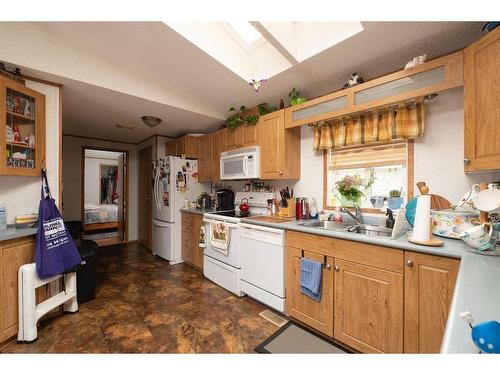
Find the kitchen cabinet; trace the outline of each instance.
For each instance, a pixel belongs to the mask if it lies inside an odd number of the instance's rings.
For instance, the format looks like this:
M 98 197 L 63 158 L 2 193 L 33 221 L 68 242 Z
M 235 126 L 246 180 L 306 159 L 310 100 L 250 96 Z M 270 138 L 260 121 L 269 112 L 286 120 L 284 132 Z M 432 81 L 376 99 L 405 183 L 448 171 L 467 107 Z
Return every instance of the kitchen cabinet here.
M 211 165 L 211 181 L 220 181 L 220 154 L 226 150 L 226 129 L 222 129 L 210 134 L 210 143 Z
M 464 51 L 464 170 L 467 172 L 500 169 L 500 132 L 499 128 L 500 118 L 500 91 L 497 86 L 500 81 L 500 28 L 496 28 L 468 47 Z
M 166 151 L 165 155 L 168 156 L 175 155 L 184 155 L 188 158 L 198 159 L 198 137 L 186 135 L 171 141 L 167 142 L 165 146 Z
M 26 237 L 22 238 L 0 242 L 0 343 L 17 334 L 18 330 L 18 270 L 20 266 L 29 263 L 34 262 L 35 244 L 34 237 Z M 45 288 L 42 287 L 37 290 L 37 303 L 45 299 Z
M 211 155 L 211 136 L 208 134 L 198 138 L 198 178 L 200 182 L 207 182 L 211 181 L 212 172 L 211 164 L 212 160 Z
M 335 259 L 334 272 L 335 276 L 334 303 L 335 308 L 334 317 L 334 338 L 362 352 L 369 353 L 403 353 L 403 275 L 397 273 L 363 265 L 353 262 Z
M 177 143 L 176 139 L 172 140 L 171 140 L 165 144 L 165 156 L 172 156 L 177 155 Z
M 404 349 L 405 353 L 435 353 L 439 352 L 452 298 L 460 260 L 419 253 L 405 251 L 405 290 Z
M 287 247 L 287 276 L 286 289 L 287 309 L 290 316 L 304 323 L 318 331 L 330 337 L 333 337 L 333 274 L 332 270 L 333 258 L 316 253 L 307 251 L 297 248 Z M 329 265 L 323 269 L 322 276 L 322 291 L 320 301 L 316 301 L 300 292 L 300 264 L 302 256 Z
M 389 248 L 381 246 L 287 230 L 286 240 L 287 256 L 286 296 L 288 313 L 291 317 L 313 328 L 321 333 L 362 352 L 373 353 L 435 353 L 439 351 L 448 315 L 460 261 L 455 259 Z M 324 263 L 323 274 L 323 295 L 320 303 L 300 294 L 300 257 L 306 257 Z
M 230 151 L 231 150 L 248 147 L 255 146 L 257 143 L 257 125 L 250 125 L 241 125 L 234 129 L 227 129 L 226 136 L 226 150 Z
M 199 240 L 200 228 L 202 224 L 203 216 L 198 214 L 182 213 L 182 217 L 181 221 L 182 225 L 181 235 L 182 239 L 182 257 L 185 262 L 199 269 L 203 270 L 203 249 L 199 247 Z
M 257 139 L 261 149 L 261 159 L 260 163 L 261 173 L 261 179 L 300 179 L 300 128 L 285 129 L 285 110 L 279 110 L 260 117 L 257 132 Z
M 40 176 L 40 170 L 45 166 L 45 96 L 15 81 L 0 76 L 0 175 L 27 176 Z

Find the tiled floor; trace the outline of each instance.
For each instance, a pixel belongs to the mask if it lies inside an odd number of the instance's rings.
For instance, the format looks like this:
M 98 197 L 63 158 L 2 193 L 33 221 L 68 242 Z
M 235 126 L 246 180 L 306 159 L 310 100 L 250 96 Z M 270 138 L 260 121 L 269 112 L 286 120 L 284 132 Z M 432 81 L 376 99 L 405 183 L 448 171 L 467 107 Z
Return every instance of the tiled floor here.
M 239 298 L 206 279 L 198 272 L 184 264 L 172 266 L 138 245 L 102 247 L 98 257 L 98 278 L 97 298 L 80 306 L 79 313 L 65 314 L 42 322 L 39 328 L 39 339 L 31 344 L 20 344 L 13 342 L 2 349 L 3 353 L 177 353 L 253 353 L 256 346 L 279 328 L 257 315 L 266 307 L 249 298 Z

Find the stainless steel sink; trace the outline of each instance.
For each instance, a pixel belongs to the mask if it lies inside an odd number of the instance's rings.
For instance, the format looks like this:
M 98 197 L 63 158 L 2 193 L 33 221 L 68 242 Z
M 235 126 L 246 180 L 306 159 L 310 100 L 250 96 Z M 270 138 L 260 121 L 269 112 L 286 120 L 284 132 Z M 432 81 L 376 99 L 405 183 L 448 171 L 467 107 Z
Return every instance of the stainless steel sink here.
M 380 226 L 376 226 L 365 224 L 361 224 L 357 225 L 349 226 L 348 231 L 349 231 L 353 233 L 357 233 L 369 236 L 378 237 L 391 237 L 392 233 L 392 228 L 388 228 Z
M 317 220 L 319 221 L 306 222 L 308 223 L 298 224 L 308 227 L 322 229 L 336 231 L 346 231 L 347 227 L 349 227 L 349 224 L 347 224 L 331 221 L 321 221 Z
M 391 238 L 392 232 L 392 228 L 387 228 L 383 226 L 376 226 L 365 224 L 349 224 L 341 223 L 330 221 L 321 221 L 312 221 L 300 224 L 298 224 L 306 227 L 315 228 L 333 231 L 345 231 L 353 233 L 356 233 L 368 236 L 379 237 L 386 237 Z

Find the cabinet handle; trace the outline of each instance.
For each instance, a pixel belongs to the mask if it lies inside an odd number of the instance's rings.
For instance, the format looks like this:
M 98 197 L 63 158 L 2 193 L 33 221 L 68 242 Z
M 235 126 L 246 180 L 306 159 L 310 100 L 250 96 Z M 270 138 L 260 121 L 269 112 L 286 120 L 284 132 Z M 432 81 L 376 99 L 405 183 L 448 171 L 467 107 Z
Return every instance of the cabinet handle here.
M 326 267 L 327 270 L 331 270 L 331 268 L 332 268 L 330 264 L 327 264 Z
M 466 158 L 463 159 L 464 164 L 469 164 L 470 163 L 470 159 Z
M 279 175 L 283 175 L 283 171 L 279 171 Z
M 337 272 L 339 272 L 340 268 L 338 266 L 334 266 L 334 270 Z
M 406 265 L 409 267 L 413 267 L 413 261 L 410 259 L 409 258 L 406 262 Z

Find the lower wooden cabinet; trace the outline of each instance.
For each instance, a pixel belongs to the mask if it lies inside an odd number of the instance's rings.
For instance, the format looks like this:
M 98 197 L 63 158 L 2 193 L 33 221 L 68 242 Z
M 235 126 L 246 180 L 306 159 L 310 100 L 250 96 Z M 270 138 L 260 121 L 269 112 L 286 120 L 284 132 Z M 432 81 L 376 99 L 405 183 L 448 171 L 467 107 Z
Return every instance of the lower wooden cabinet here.
M 452 298 L 460 260 L 412 252 L 405 252 L 405 322 L 404 352 L 409 353 L 438 353 L 440 348 Z
M 35 245 L 35 241 L 33 237 L 24 238 L 0 242 L 0 343 L 17 334 L 18 328 L 18 270 L 20 266 L 34 261 Z M 40 294 L 42 287 L 37 295 L 39 300 L 44 298 Z
M 331 267 L 333 263 L 333 259 L 316 253 L 304 251 L 296 248 L 287 247 L 287 284 L 286 294 L 289 314 L 294 318 L 308 325 L 318 331 L 328 336 L 333 337 L 333 274 Z M 302 256 L 323 263 L 326 261 L 330 266 L 323 269 L 322 278 L 322 291 L 321 300 L 318 302 L 302 294 L 300 290 L 300 264 Z
M 371 267 L 352 262 L 336 259 L 334 268 L 335 272 L 334 292 L 335 298 L 334 338 L 348 345 L 353 348 L 366 353 L 403 353 L 403 275 L 397 273 Z
M 203 249 L 199 247 L 199 239 L 200 229 L 202 224 L 203 216 L 198 214 L 182 213 L 182 227 L 181 231 L 182 235 L 182 246 L 181 244 L 182 257 L 185 262 L 199 269 L 203 269 Z
M 290 316 L 323 334 L 361 352 L 368 353 L 435 353 L 439 351 L 448 315 L 460 260 L 412 252 L 309 234 L 287 231 L 287 270 L 286 287 L 287 309 Z M 324 264 L 322 279 L 322 298 L 318 302 L 300 293 L 300 260 L 303 256 Z

